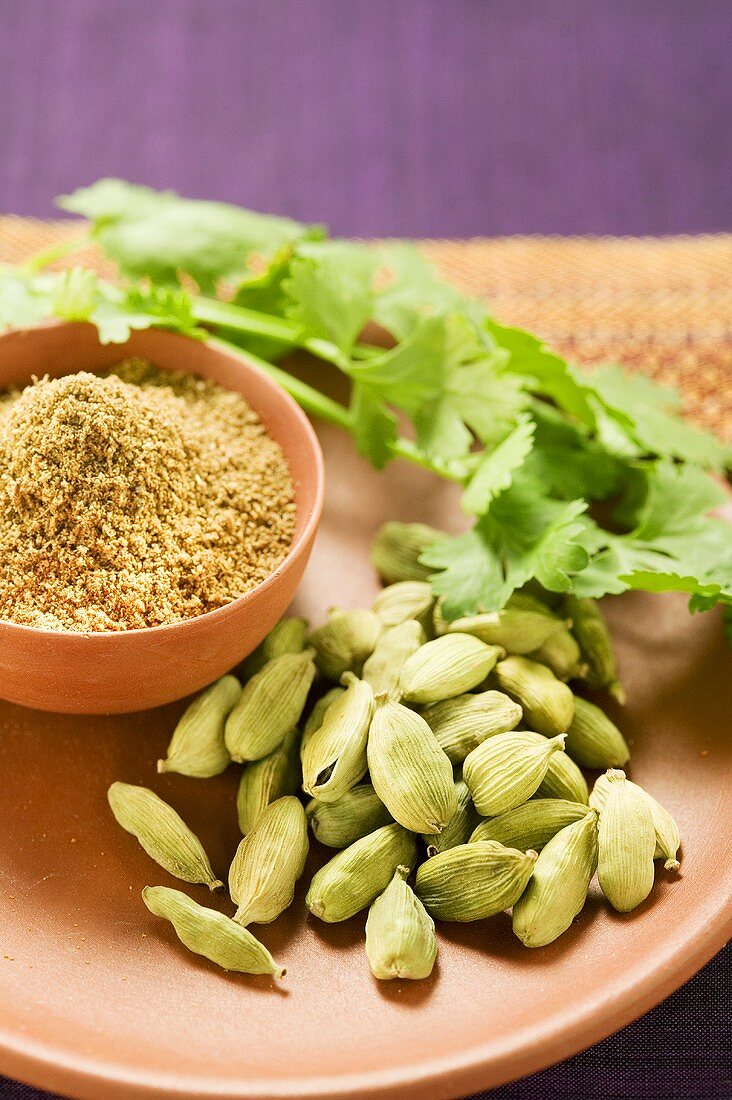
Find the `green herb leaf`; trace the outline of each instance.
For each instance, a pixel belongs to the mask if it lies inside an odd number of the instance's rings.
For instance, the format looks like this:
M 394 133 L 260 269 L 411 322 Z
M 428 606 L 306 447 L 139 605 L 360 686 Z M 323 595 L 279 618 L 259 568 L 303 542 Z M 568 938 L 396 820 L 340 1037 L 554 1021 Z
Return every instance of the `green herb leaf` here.
M 462 508 L 467 514 L 481 515 L 486 513 L 492 500 L 502 491 L 509 487 L 515 471 L 522 466 L 533 445 L 535 425 L 528 415 L 523 414 L 514 430 L 492 451 L 485 452 L 462 496 Z
M 342 351 L 349 352 L 372 313 L 374 298 L 372 286 L 377 264 L 376 256 L 362 246 L 343 241 L 324 241 L 300 244 L 289 266 L 289 273 L 283 282 L 283 289 L 288 298 L 285 308 L 287 315 L 299 323 L 305 332 L 312 336 L 333 341 Z

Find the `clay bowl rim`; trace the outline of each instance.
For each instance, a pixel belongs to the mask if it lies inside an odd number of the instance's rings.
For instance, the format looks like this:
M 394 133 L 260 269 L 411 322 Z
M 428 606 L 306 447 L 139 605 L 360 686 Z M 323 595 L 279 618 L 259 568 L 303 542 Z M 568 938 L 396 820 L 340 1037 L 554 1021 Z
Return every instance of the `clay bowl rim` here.
M 214 339 L 197 340 L 190 336 L 161 328 L 153 330 L 160 336 L 190 341 L 204 349 L 204 354 L 213 353 L 224 356 L 247 371 L 258 375 L 267 387 L 277 393 L 292 416 L 292 422 L 307 441 L 315 472 L 313 496 L 304 505 L 305 521 L 301 531 L 295 534 L 285 557 L 266 578 L 253 588 L 218 608 L 172 623 L 114 631 L 108 630 L 92 631 L 52 630 L 20 624 L 0 618 L 0 632 L 20 633 L 32 638 L 53 640 L 58 646 L 81 639 L 87 645 L 97 639 L 107 641 L 114 638 L 153 637 L 193 629 L 195 624 L 205 621 L 211 623 L 241 609 L 281 581 L 307 550 L 317 531 L 322 514 L 325 492 L 325 474 L 323 454 L 316 432 L 303 410 L 284 388 L 248 358 L 244 350 L 239 356 Z M 36 325 L 13 329 L 0 334 L 0 341 L 32 333 L 41 328 L 66 329 L 89 323 L 51 319 Z M 280 441 L 265 424 L 267 432 L 282 447 Z M 294 481 L 294 473 L 288 461 L 288 469 Z M 118 345 L 121 351 L 126 347 L 126 341 Z M 252 405 L 253 410 L 262 418 L 259 410 Z M 245 393 L 241 393 L 245 400 L 250 400 Z M 182 372 L 196 375 L 194 371 Z M 223 386 L 231 392 L 239 392 Z

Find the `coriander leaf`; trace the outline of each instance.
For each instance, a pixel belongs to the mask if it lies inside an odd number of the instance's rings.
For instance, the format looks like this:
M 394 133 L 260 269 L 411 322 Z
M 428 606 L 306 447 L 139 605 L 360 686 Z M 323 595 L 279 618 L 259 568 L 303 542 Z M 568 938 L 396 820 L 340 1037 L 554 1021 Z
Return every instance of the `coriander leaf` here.
M 20 328 L 33 326 L 51 315 L 51 284 L 46 277 L 31 278 L 10 268 L 0 268 L 0 331 L 11 328 Z
M 462 508 L 467 514 L 481 515 L 488 511 L 491 501 L 502 491 L 508 488 L 511 483 L 514 472 L 521 467 L 532 448 L 534 439 L 535 423 L 525 414 L 520 417 L 517 427 L 493 450 L 485 453 L 470 480 L 462 496 Z
M 353 387 L 350 406 L 354 424 L 353 433 L 358 453 L 368 458 L 377 469 L 382 469 L 392 456 L 391 447 L 397 437 L 397 425 L 395 416 L 372 389 L 364 383 L 356 382 Z
M 688 535 L 705 514 L 724 503 L 726 495 L 722 487 L 714 481 L 702 470 L 693 466 L 680 466 L 667 461 L 659 461 L 643 469 L 642 474 L 646 492 L 634 518 L 634 538 L 647 541 L 662 535 Z
M 415 418 L 424 405 L 435 400 L 441 395 L 444 363 L 445 329 L 441 318 L 422 318 L 409 337 L 393 349 L 359 362 L 352 363 L 349 368 L 349 374 L 354 381 L 366 383 L 374 392 L 378 392 L 384 401 L 406 412 L 410 417 Z
M 373 319 L 400 341 L 409 335 L 424 315 L 438 316 L 462 309 L 468 303 L 456 290 L 442 280 L 433 266 L 422 257 L 414 245 L 407 242 L 394 242 L 382 246 L 377 253 L 378 260 L 388 271 L 390 278 L 388 283 L 375 297 Z
M 362 245 L 343 241 L 324 241 L 300 244 L 290 263 L 289 273 L 283 282 L 283 289 L 288 299 L 285 309 L 287 315 L 297 322 L 308 335 L 333 341 L 342 351 L 349 352 L 372 313 L 374 297 L 372 286 L 377 264 L 375 254 Z
M 51 292 L 51 310 L 54 315 L 69 320 L 88 320 L 99 300 L 101 293 L 99 280 L 92 270 L 75 266 L 71 270 L 63 272 L 54 277 Z

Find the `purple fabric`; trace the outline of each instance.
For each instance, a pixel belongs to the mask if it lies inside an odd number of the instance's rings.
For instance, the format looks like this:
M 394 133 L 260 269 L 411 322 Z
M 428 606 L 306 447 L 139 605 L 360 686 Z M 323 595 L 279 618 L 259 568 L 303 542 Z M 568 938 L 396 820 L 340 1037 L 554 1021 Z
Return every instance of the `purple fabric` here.
M 646 1100 L 729 1100 L 732 1095 L 732 1028 L 730 1006 L 732 967 L 732 949 L 727 948 L 692 980 L 646 1016 L 605 1041 L 557 1066 L 516 1083 L 482 1094 L 472 1100 Z M 47 1095 L 22 1085 L 0 1079 L 0 1100 L 54 1100 Z
M 0 211 L 50 216 L 53 196 L 107 174 L 328 223 L 340 234 L 457 236 L 535 232 L 649 234 L 730 229 L 732 66 L 732 4 L 727 0 L 411 0 L 153 0 L 0 0 Z

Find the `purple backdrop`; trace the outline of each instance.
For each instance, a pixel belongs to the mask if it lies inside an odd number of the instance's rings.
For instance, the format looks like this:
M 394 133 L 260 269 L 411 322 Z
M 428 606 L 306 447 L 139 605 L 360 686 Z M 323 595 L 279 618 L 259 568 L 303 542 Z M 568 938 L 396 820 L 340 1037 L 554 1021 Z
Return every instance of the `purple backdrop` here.
M 732 31 L 732 2 L 722 0 L 259 0 L 0 0 L 0 211 L 49 216 L 53 195 L 107 174 L 326 222 L 338 233 L 454 236 L 511 233 L 657 233 L 730 229 L 732 67 L 728 57 Z

